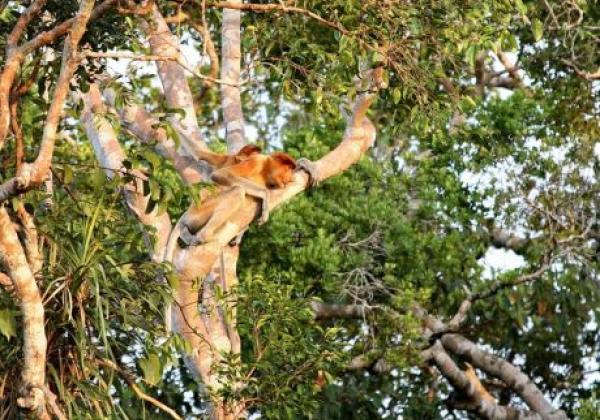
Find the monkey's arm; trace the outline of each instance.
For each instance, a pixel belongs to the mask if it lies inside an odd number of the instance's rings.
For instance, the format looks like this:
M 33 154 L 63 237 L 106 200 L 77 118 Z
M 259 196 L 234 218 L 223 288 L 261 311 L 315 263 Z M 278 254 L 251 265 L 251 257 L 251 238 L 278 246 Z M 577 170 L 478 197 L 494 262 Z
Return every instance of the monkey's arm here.
M 309 177 L 309 187 L 313 187 L 317 186 L 320 180 L 317 165 L 313 162 L 305 158 L 301 158 L 296 160 L 296 167 L 303 170 L 308 173 Z
M 249 175 L 253 172 L 257 172 L 257 168 L 253 168 L 250 161 L 246 161 L 239 164 L 213 171 L 211 178 L 214 182 L 224 186 L 238 186 L 244 189 L 245 194 L 257 198 L 261 200 L 261 214 L 258 223 L 263 224 L 267 222 L 269 217 L 269 192 L 266 187 L 241 176 L 241 174 Z

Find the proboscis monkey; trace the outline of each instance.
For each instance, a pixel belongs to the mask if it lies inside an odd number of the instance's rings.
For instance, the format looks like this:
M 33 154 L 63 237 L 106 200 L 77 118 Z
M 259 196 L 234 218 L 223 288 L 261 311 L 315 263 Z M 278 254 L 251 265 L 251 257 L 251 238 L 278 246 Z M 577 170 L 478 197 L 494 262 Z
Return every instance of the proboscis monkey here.
M 210 241 L 214 237 L 214 233 L 239 209 L 246 194 L 261 200 L 261 214 L 259 220 L 260 225 L 268 220 L 269 190 L 275 188 L 282 188 L 293 179 L 294 170 L 299 167 L 307 171 L 312 176 L 312 167 L 308 168 L 304 164 L 311 165 L 310 161 L 302 158 L 302 165 L 298 166 L 295 160 L 287 154 L 282 152 L 275 152 L 269 155 L 260 154 L 260 149 L 255 146 L 246 146 L 235 155 L 223 155 L 206 151 L 201 152 L 198 157 L 214 165 L 217 169 L 210 178 L 220 187 L 218 194 L 211 194 L 202 190 L 201 195 L 201 205 L 192 205 L 180 219 L 173 231 L 167 246 L 166 257 L 167 261 L 171 261 L 179 236 L 185 245 L 191 246 Z

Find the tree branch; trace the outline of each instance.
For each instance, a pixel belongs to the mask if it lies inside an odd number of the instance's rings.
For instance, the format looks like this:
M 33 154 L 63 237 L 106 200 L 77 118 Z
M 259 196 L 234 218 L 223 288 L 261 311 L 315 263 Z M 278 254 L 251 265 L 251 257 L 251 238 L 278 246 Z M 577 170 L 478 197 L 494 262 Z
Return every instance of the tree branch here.
M 182 58 L 179 41 L 171 32 L 157 5 L 153 2 L 152 9 L 142 22 L 142 26 L 148 37 L 152 55 L 172 57 L 179 57 L 177 62 L 169 61 L 160 61 L 156 62 L 159 76 L 168 105 L 172 108 L 182 109 L 185 114 L 183 118 L 175 117 L 171 118 L 172 123 L 182 136 L 182 144 L 188 155 L 194 158 L 198 155 L 198 151 L 206 148 L 197 121 L 193 98 L 184 70 L 181 64 L 186 61 Z
M 80 59 L 89 58 L 103 58 L 126 59 L 134 61 L 153 61 L 157 62 L 161 61 L 174 62 L 180 65 L 185 70 L 194 76 L 201 79 L 206 80 L 212 83 L 236 87 L 242 86 L 245 82 L 232 82 L 204 75 L 192 69 L 185 61 L 181 55 L 176 56 L 160 55 L 144 55 L 126 51 L 115 51 L 105 52 L 91 51 L 83 51 L 78 55 Z
M 267 4 L 239 3 L 235 0 L 230 2 L 222 2 L 207 4 L 207 8 L 231 9 L 236 10 L 258 12 L 266 12 L 279 11 L 285 13 L 292 13 L 304 15 L 314 20 L 322 25 L 336 30 L 345 35 L 349 35 L 350 32 L 341 24 L 337 22 L 329 21 L 309 10 L 280 3 L 274 4 Z
M 474 412 L 483 418 L 497 420 L 506 419 L 541 420 L 545 417 L 529 411 L 524 412 L 511 407 L 499 405 L 496 401 L 482 385 L 473 368 L 468 365 L 466 371 L 461 370 L 446 352 L 440 341 L 436 341 L 430 349 L 431 358 L 442 374 L 450 383 L 458 393 L 467 398 L 459 398 L 452 396 L 448 401 L 450 407 Z
M 123 126 L 145 144 L 156 144 L 155 148 L 160 155 L 172 162 L 175 168 L 185 183 L 190 184 L 194 184 L 209 179 L 211 168 L 202 161 L 198 161 L 188 156 L 184 156 L 184 151 L 178 148 L 175 140 L 169 137 L 166 130 L 162 127 L 160 127 L 159 120 L 155 118 L 139 104 L 125 103 L 123 107 L 116 110 Z M 114 91 L 110 89 L 105 89 L 103 93 L 104 98 L 110 107 L 116 107 L 116 96 Z
M 204 337 L 208 337 L 197 308 L 198 300 L 198 279 L 203 280 L 209 273 L 222 252 L 223 248 L 252 222 L 258 210 L 258 202 L 250 197 L 245 197 L 243 205 L 215 235 L 215 239 L 199 246 L 176 250 L 172 263 L 179 278 L 179 284 L 175 292 L 175 302 L 171 314 L 173 329 L 189 341 L 194 352 L 185 358 L 189 368 L 202 378 L 205 384 L 215 387 L 222 386 L 211 370 L 214 356 Z M 371 87 L 357 98 L 355 102 L 354 112 L 342 141 L 337 148 L 315 163 L 320 180 L 338 174 L 357 161 L 372 144 L 375 137 L 375 128 L 365 115 L 367 109 L 373 100 L 376 90 L 382 85 L 382 75 L 380 70 L 370 74 Z M 305 172 L 297 171 L 292 182 L 286 188 L 271 191 L 270 210 L 280 205 L 308 187 L 309 177 Z M 357 119 L 362 116 L 362 120 Z
M 555 409 L 546 399 L 543 394 L 535 384 L 520 369 L 499 357 L 483 351 L 476 344 L 457 334 L 446 334 L 439 338 L 445 349 L 458 356 L 463 358 L 476 367 L 497 378 L 502 380 L 526 402 L 530 408 L 538 413 L 545 419 L 567 419 L 566 414 L 561 410 Z
M 61 69 L 54 92 L 52 102 L 49 109 L 43 131 L 39 153 L 35 161 L 31 164 L 23 164 L 17 175 L 0 186 L 0 203 L 13 196 L 41 184 L 47 176 L 51 163 L 57 131 L 66 97 L 69 90 L 69 83 L 77 67 L 78 60 L 76 51 L 79 43 L 86 29 L 94 4 L 94 0 L 82 0 L 77 14 L 73 21 L 71 29 L 63 48 Z
M 125 170 L 123 163 L 126 157 L 111 126 L 102 116 L 106 111 L 97 85 L 92 83 L 88 92 L 84 97 L 84 110 L 82 114 L 82 120 L 89 138 L 92 143 L 97 158 L 109 178 L 123 174 Z M 140 177 L 124 186 L 122 190 L 128 207 L 141 223 L 154 228 L 154 236 L 153 247 L 148 244 L 154 261 L 162 262 L 162 257 L 171 226 L 170 217 L 165 213 L 159 214 L 159 209 L 155 208 L 147 213 L 147 208 L 150 197 L 143 195 L 143 189 L 141 178 L 144 174 L 139 174 Z
M 15 78 L 25 57 L 32 52 L 41 47 L 51 43 L 68 32 L 74 24 L 77 16 L 63 22 L 52 29 L 40 33 L 30 40 L 18 47 L 8 48 L 4 67 L 0 76 L 0 150 L 2 149 L 10 124 L 10 116 L 8 113 L 10 92 Z M 92 11 L 90 18 L 92 20 L 103 14 L 112 7 L 116 0 L 106 0 Z M 38 6 L 39 2 L 35 2 L 29 7 Z M 20 37 L 15 35 L 16 43 Z M 30 19 L 28 16 L 25 20 Z
M 323 320 L 339 318 L 350 319 L 364 319 L 366 315 L 370 312 L 370 309 L 364 305 L 356 304 L 330 304 L 314 300 L 310 302 L 310 306 L 314 314 L 315 320 Z
M 240 34 L 240 28 L 241 14 L 239 10 L 229 9 L 223 10 L 223 21 L 221 35 L 222 44 L 221 79 L 230 82 L 239 84 L 240 78 L 241 57 Z M 226 137 L 229 153 L 235 153 L 241 149 L 246 143 L 244 130 L 244 119 L 241 101 L 241 94 L 239 86 L 233 86 L 221 85 L 221 104 L 223 112 L 223 118 L 226 131 Z M 233 4 L 242 5 L 241 0 L 237 0 L 230 2 Z

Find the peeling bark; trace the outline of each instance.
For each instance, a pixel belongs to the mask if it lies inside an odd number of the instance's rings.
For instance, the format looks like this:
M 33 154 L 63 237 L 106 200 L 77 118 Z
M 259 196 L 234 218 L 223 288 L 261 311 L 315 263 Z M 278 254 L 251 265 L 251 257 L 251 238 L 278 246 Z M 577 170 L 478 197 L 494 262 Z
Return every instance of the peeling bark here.
M 19 406 L 32 412 L 39 418 L 50 418 L 46 411 L 45 384 L 45 372 L 47 341 L 44 328 L 44 309 L 40 293 L 24 252 L 12 222 L 5 208 L 0 206 L 0 259 L 6 268 L 14 286 L 14 294 L 21 307 L 23 319 L 23 370 L 21 374 L 21 383 L 18 401 Z

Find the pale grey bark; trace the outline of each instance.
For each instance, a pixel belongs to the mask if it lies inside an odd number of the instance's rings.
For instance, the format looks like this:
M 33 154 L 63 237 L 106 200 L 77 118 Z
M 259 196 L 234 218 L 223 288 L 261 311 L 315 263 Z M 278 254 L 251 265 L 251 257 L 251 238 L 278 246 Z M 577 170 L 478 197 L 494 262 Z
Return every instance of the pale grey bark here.
M 116 110 L 124 126 L 143 143 L 150 144 L 156 142 L 156 149 L 159 154 L 170 161 L 181 177 L 183 181 L 189 184 L 194 184 L 208 179 L 211 171 L 210 167 L 204 163 L 182 153 L 184 151 L 178 149 L 176 142 L 167 135 L 167 131 L 163 128 L 158 126 L 159 121 L 140 105 L 136 104 L 126 104 L 124 107 Z M 110 89 L 106 89 L 103 93 L 104 98 L 111 107 L 115 107 L 115 93 Z
M 239 10 L 225 9 L 223 11 L 222 38 L 221 80 L 232 84 L 221 84 L 221 103 L 229 153 L 235 153 L 245 145 L 244 119 L 242 108 L 240 85 L 239 87 L 241 62 L 240 29 L 241 13 Z M 241 0 L 234 0 L 230 3 L 237 4 L 242 4 Z
M 197 121 L 193 98 L 187 79 L 185 70 L 177 61 L 157 61 L 156 65 L 166 99 L 169 107 L 184 110 L 184 117 L 174 116 L 170 120 L 181 135 L 182 144 L 189 156 L 196 157 L 197 151 L 205 148 Z M 147 21 L 142 21 L 142 26 L 148 37 L 152 54 L 159 56 L 179 57 L 181 60 L 185 60 L 181 53 L 180 45 L 178 39 L 173 35 L 157 5 L 153 4 Z
M 527 404 L 530 408 L 541 415 L 543 419 L 554 420 L 559 420 L 567 419 L 566 414 L 561 410 L 555 409 L 531 379 L 515 366 L 499 357 L 482 350 L 474 343 L 467 339 L 457 334 L 443 334 L 440 340 L 445 349 L 458 356 L 462 357 L 476 367 L 501 380 L 519 395 Z
M 429 350 L 432 359 L 442 374 L 453 386 L 457 392 L 465 397 L 454 401 L 450 400 L 450 407 L 471 411 L 486 419 L 497 420 L 543 420 L 545 417 L 535 412 L 520 410 L 510 407 L 504 406 L 499 404 L 489 397 L 486 398 L 487 391 L 482 387 L 481 382 L 477 379 L 471 378 L 462 370 L 458 367 L 454 361 L 448 354 L 440 342 L 436 341 Z
M 45 374 L 47 341 L 44 328 L 44 310 L 40 292 L 12 222 L 5 208 L 0 205 L 0 259 L 5 267 L 12 282 L 14 295 L 21 306 L 23 339 L 23 369 L 21 375 L 18 403 L 20 407 L 30 410 L 39 418 L 49 418 L 45 406 Z
M 128 172 L 124 167 L 123 162 L 126 158 L 125 154 L 117 139 L 113 128 L 103 115 L 106 112 L 98 86 L 92 83 L 88 92 L 84 97 L 84 110 L 82 114 L 82 119 L 87 135 L 91 142 L 98 161 L 105 170 L 106 175 L 110 178 L 123 175 Z M 128 208 L 132 211 L 142 224 L 154 228 L 154 240 L 150 241 L 155 245 L 151 249 L 152 259 L 158 262 L 162 261 L 167 240 L 171 227 L 170 217 L 165 213 L 159 214 L 157 207 L 147 214 L 146 210 L 150 197 L 143 194 L 142 180 L 145 176 L 142 172 L 130 172 L 137 179 L 122 188 Z

